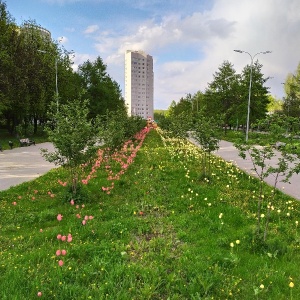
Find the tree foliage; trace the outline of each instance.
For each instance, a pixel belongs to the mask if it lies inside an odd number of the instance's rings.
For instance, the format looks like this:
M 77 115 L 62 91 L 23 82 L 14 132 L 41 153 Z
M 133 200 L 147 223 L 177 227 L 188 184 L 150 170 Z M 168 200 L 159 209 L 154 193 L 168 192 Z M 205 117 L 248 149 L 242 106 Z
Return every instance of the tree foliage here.
M 218 135 L 218 129 L 223 120 L 214 117 L 210 117 L 206 115 L 202 110 L 197 115 L 195 122 L 193 127 L 192 136 L 201 147 L 204 152 L 204 154 L 201 161 L 202 165 L 203 175 L 205 178 L 210 177 L 211 173 L 210 159 L 211 153 L 219 148 L 219 143 L 220 139 Z
M 291 176 L 296 173 L 299 166 L 299 155 L 289 153 L 288 147 L 281 147 L 274 150 L 274 145 L 282 136 L 289 121 L 286 117 L 276 116 L 276 122 L 274 119 L 275 116 L 271 116 L 273 120 L 268 120 L 266 124 L 260 124 L 261 127 L 268 127 L 269 131 L 269 138 L 271 138 L 271 143 L 263 147 L 241 143 L 236 143 L 235 146 L 239 150 L 239 154 L 243 159 L 250 158 L 252 165 L 252 169 L 259 179 L 259 193 L 257 199 L 257 226 L 254 238 L 256 241 L 261 240 L 266 241 L 268 233 L 268 227 L 270 219 L 270 210 L 276 200 L 277 192 L 277 186 L 281 177 L 281 181 L 288 182 Z M 265 199 L 265 187 L 264 180 L 271 175 L 275 178 L 273 187 L 274 187 L 273 191 L 269 199 Z M 264 201 L 268 203 L 267 208 L 268 208 L 265 222 L 262 225 L 262 218 L 264 217 L 261 212 L 264 204 Z M 289 139 L 293 144 L 293 138 Z M 266 119 L 260 122 L 265 123 Z M 273 160 L 273 165 L 269 162 Z
M 237 74 L 232 64 L 228 61 L 224 61 L 213 75 L 213 79 L 208 85 L 204 93 L 198 90 L 194 95 L 188 94 L 177 102 L 173 101 L 168 109 L 166 116 L 172 118 L 181 114 L 191 112 L 193 117 L 202 109 L 206 116 L 215 117 L 222 116 L 225 125 L 232 127 L 238 127 L 246 124 L 247 117 L 250 75 L 251 70 L 249 65 L 244 68 L 241 74 Z M 265 85 L 269 78 L 265 78 L 261 71 L 262 65 L 256 61 L 252 67 L 252 81 L 251 90 L 250 113 L 250 122 L 253 123 L 265 117 L 268 110 L 268 105 L 270 101 L 268 93 L 268 87 Z
M 81 168 L 80 169 L 81 164 L 86 163 L 95 154 L 95 150 L 94 146 L 99 138 L 99 128 L 95 120 L 88 119 L 89 110 L 88 107 L 88 100 L 82 100 L 76 99 L 63 104 L 61 104 L 58 112 L 56 108 L 56 103 L 52 102 L 51 111 L 48 118 L 52 122 L 48 122 L 45 128 L 48 134 L 50 140 L 54 145 L 55 149 L 52 153 L 45 149 L 42 151 L 45 158 L 49 161 L 68 169 L 70 174 L 70 181 L 73 194 L 76 194 L 78 182 L 80 182 Z
M 54 98 L 59 106 L 80 97 L 82 90 L 86 91 L 86 97 L 89 101 L 89 118 L 94 118 L 98 115 L 104 114 L 108 111 L 125 110 L 125 105 L 121 95 L 120 86 L 107 74 L 106 67 L 99 56 L 93 63 L 88 61 L 80 66 L 79 71 L 75 72 L 72 67 L 72 52 L 68 51 L 56 41 L 51 39 L 35 21 L 25 21 L 22 25 L 17 26 L 7 10 L 5 2 L 0 0 L 0 111 L 1 121 L 0 126 L 5 126 L 11 135 L 16 134 L 16 128 L 22 127 L 22 132 L 27 135 L 33 125 L 33 133 L 37 132 L 38 124 L 42 125 L 47 119 L 47 114 L 50 104 Z
M 250 122 L 253 123 L 260 119 L 264 119 L 266 115 L 269 102 L 268 91 L 268 87 L 265 86 L 265 84 L 269 79 L 269 77 L 265 78 L 262 72 L 262 65 L 257 60 L 252 67 L 252 77 L 250 107 Z M 248 104 L 247 100 L 249 93 L 249 86 L 251 70 L 251 66 L 248 65 L 243 69 L 241 83 L 242 99 L 245 99 L 245 104 L 246 102 L 245 108 Z
M 112 79 L 107 73 L 107 68 L 100 57 L 97 57 L 95 61 L 93 62 L 88 61 L 79 66 L 78 73 L 81 79 L 81 87 L 85 90 L 87 99 L 89 99 L 90 103 L 89 105 L 90 111 L 89 117 L 93 118 L 98 115 L 104 115 L 108 111 L 117 111 L 121 109 L 125 110 L 125 105 L 124 101 L 122 97 L 120 88 L 116 81 L 112 80 Z
M 286 115 L 300 118 L 300 63 L 299 63 L 297 68 L 295 74 L 288 74 L 288 75 L 285 82 L 285 91 L 286 95 L 284 99 L 283 109 Z
M 239 75 L 237 75 L 235 70 L 232 65 L 229 61 L 225 61 L 219 68 L 219 69 L 214 75 L 214 80 L 209 84 L 205 94 L 205 110 L 206 114 L 210 116 L 217 115 L 223 115 L 225 124 L 235 124 L 236 120 L 241 118 L 241 106 L 243 106 L 241 99 L 241 94 L 239 82 Z
M 138 116 L 132 116 L 128 117 L 127 112 L 122 109 L 121 110 L 107 112 L 107 115 L 102 116 L 101 129 L 101 137 L 103 142 L 108 149 L 112 152 L 121 147 L 126 140 L 130 139 L 139 131 L 146 126 L 146 120 L 145 120 Z

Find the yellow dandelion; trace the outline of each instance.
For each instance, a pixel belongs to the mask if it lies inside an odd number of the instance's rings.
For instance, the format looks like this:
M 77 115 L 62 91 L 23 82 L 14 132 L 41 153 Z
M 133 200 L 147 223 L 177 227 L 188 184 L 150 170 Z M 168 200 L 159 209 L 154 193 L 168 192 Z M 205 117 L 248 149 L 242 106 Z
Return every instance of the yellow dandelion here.
M 262 283 L 260 286 L 261 289 L 264 289 L 264 285 Z
M 292 288 L 294 287 L 294 283 L 292 281 L 289 283 L 289 287 Z

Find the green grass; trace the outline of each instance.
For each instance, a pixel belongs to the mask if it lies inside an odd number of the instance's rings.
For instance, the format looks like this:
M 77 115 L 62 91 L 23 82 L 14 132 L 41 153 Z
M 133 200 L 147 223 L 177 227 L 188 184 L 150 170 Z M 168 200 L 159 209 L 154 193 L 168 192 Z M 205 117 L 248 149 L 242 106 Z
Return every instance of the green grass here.
M 266 242 L 253 241 L 256 224 L 256 211 L 258 188 L 257 180 L 238 170 L 232 164 L 212 156 L 212 176 L 203 180 L 201 174 L 201 151 L 191 144 L 161 136 L 155 131 L 151 131 L 146 138 L 135 159 L 115 183 L 109 194 L 101 189 L 110 185 L 104 166 L 97 169 L 86 187 L 86 202 L 73 205 L 65 201 L 66 188 L 58 184 L 58 180 L 65 181 L 67 177 L 63 169 L 56 169 L 37 179 L 0 193 L 0 299 L 35 299 L 40 290 L 44 299 L 228 299 L 300 299 L 300 294 L 300 239 L 296 221 L 300 220 L 298 201 L 278 192 L 271 215 L 269 234 Z M 265 215 L 272 189 L 266 185 L 263 211 Z M 57 239 L 57 234 L 72 235 L 72 241 L 68 243 Z M 82 220 L 85 216 L 94 216 L 83 227 Z M 55 256 L 58 249 L 67 251 L 66 256 Z M 116 174 L 121 169 L 115 162 L 111 168 Z M 62 221 L 57 220 L 58 213 L 63 215 Z M 58 260 L 63 260 L 64 266 L 58 266 Z M 291 280 L 295 286 L 289 287 Z
M 299 139 L 290 139 L 286 137 L 282 136 L 279 140 L 274 140 L 274 139 L 270 134 L 261 132 L 254 132 L 250 131 L 249 133 L 248 140 L 248 144 L 253 145 L 262 145 L 260 146 L 275 145 L 277 141 L 278 142 L 282 142 L 286 144 L 287 145 L 283 148 L 287 153 L 294 154 L 299 156 L 300 154 L 300 143 Z M 224 131 L 220 132 L 221 139 L 234 143 L 245 143 L 245 132 L 242 131 L 228 130 L 226 132 L 226 135 Z

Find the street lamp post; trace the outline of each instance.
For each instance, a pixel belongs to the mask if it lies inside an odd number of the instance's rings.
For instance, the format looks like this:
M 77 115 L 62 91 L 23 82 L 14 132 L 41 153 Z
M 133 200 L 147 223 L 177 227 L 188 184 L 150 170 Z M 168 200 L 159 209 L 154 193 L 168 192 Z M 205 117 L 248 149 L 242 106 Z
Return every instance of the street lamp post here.
M 56 93 L 56 97 L 57 113 L 59 110 L 59 101 L 58 84 L 58 70 L 57 66 L 58 60 L 57 62 L 57 57 L 55 57 L 55 81 Z M 48 51 L 42 50 L 37 50 L 38 52 L 45 53 L 49 53 Z
M 247 53 L 250 57 L 251 58 L 250 73 L 249 87 L 248 100 L 247 117 L 246 134 L 246 142 L 248 142 L 249 127 L 250 109 L 251 94 L 252 80 L 252 73 L 253 61 L 256 55 L 257 56 L 259 54 L 267 54 L 272 52 L 270 51 L 265 51 L 256 53 L 253 57 L 249 52 L 240 50 L 234 50 L 235 52 L 242 53 Z

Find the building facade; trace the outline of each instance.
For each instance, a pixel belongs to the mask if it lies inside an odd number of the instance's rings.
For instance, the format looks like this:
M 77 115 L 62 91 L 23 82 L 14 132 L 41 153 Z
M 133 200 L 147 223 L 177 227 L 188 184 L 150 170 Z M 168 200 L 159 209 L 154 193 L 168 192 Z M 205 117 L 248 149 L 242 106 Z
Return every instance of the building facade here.
M 32 31 L 39 32 L 40 36 L 46 39 L 51 40 L 51 32 L 48 30 L 40 26 L 28 23 L 26 23 L 22 25 L 22 29 L 23 31 L 28 33 L 28 34 Z
M 153 62 L 153 58 L 149 55 L 142 51 L 135 51 L 127 50 L 125 54 L 125 102 L 128 109 L 128 116 L 139 116 L 144 119 L 153 118 L 153 106 L 154 84 Z

